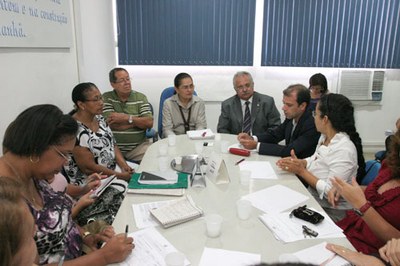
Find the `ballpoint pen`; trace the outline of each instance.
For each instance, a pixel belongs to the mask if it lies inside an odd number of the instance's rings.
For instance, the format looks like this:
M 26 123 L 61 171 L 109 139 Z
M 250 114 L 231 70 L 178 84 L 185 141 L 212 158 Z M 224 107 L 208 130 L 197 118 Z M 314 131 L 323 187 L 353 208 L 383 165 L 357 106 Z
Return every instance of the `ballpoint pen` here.
M 234 164 L 237 165 L 244 161 L 246 159 L 244 158 L 241 159 Z
M 125 230 L 125 240 L 127 237 L 129 229 L 129 225 L 127 223 Z

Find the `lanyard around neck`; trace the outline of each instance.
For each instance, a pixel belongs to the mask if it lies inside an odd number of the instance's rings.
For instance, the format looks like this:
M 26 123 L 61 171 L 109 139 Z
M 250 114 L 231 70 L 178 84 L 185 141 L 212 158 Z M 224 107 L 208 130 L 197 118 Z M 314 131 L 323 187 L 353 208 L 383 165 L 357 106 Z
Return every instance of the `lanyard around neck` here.
M 178 103 L 178 105 L 179 109 L 181 114 L 184 125 L 185 131 L 185 133 L 190 130 L 190 127 L 189 122 L 190 124 L 191 110 L 192 106 L 189 107 L 188 119 L 186 120 L 183 113 L 182 108 Z

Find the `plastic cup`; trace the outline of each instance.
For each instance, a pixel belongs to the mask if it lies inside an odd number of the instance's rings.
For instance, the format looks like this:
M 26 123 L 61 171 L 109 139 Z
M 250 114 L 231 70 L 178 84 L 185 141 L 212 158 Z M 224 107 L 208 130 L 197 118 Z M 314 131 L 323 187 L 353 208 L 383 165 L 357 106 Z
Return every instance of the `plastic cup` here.
M 250 181 L 251 173 L 251 171 L 247 170 L 240 170 L 240 184 L 245 186 L 249 185 Z
M 161 156 L 163 156 L 167 155 L 168 151 L 168 144 L 166 143 L 160 143 L 158 147 L 160 157 Z
M 204 145 L 203 147 L 203 142 L 195 142 L 195 148 L 196 154 L 200 155 L 202 153 L 203 149 Z
M 162 172 L 167 171 L 169 168 L 169 158 L 166 156 L 160 156 L 162 157 L 158 157 L 159 170 Z
M 221 153 L 228 153 L 229 143 L 229 141 L 224 140 L 222 141 L 221 142 L 221 147 L 220 145 L 221 149 Z
M 165 262 L 166 266 L 183 266 L 184 264 L 185 259 L 185 255 L 183 253 L 179 252 L 170 252 L 172 253 L 168 253 L 165 257 Z
M 182 157 L 180 156 L 178 156 L 173 159 L 175 159 L 175 163 L 176 165 L 180 165 L 182 162 Z
M 221 216 L 217 214 L 211 214 L 205 217 L 206 223 L 207 234 L 208 236 L 213 238 L 218 237 L 221 233 L 221 227 L 223 219 L 222 216 Z
M 251 213 L 252 209 L 252 205 L 250 201 L 248 200 L 243 199 L 239 199 L 236 203 L 237 209 L 237 214 L 240 220 L 246 220 L 250 218 Z
M 168 135 L 168 145 L 171 146 L 175 146 L 176 144 L 176 135 L 172 134 L 170 135 Z

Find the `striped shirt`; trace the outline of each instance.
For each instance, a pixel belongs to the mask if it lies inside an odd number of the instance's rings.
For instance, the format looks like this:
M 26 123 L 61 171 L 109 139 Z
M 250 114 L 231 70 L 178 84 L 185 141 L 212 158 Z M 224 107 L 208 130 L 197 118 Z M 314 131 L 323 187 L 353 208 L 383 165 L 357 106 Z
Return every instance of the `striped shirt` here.
M 138 117 L 152 117 L 152 113 L 151 108 L 146 96 L 139 92 L 131 90 L 131 93 L 126 102 L 121 102 L 115 90 L 104 93 L 103 96 L 104 100 L 103 115 L 106 119 L 112 112 L 124 113 Z M 134 127 L 123 131 L 112 130 L 117 143 L 117 144 L 123 154 L 129 152 L 135 148 L 142 143 L 146 141 L 146 129 L 136 128 L 138 127 Z

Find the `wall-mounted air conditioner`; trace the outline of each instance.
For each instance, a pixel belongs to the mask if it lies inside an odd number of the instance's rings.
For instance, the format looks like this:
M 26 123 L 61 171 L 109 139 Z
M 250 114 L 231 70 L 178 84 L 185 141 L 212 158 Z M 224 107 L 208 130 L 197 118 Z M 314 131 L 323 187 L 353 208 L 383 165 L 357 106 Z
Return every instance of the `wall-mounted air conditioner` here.
M 339 92 L 347 97 L 351 100 L 368 101 L 381 101 L 382 99 L 384 77 L 385 71 L 361 70 L 340 70 L 339 87 Z

